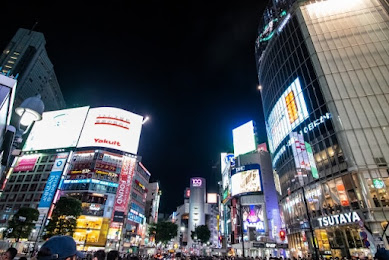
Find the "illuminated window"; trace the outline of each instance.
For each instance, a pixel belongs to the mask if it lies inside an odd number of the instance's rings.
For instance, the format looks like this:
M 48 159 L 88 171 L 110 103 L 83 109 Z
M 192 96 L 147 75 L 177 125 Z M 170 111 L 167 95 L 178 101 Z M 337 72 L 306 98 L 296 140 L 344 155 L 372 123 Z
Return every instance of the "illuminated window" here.
M 13 68 L 11 66 L 7 65 L 4 66 L 7 68 Z
M 11 59 L 15 59 L 16 61 L 17 57 L 11 56 L 10 56 Z
M 13 64 L 16 62 L 9 60 L 6 62 Z

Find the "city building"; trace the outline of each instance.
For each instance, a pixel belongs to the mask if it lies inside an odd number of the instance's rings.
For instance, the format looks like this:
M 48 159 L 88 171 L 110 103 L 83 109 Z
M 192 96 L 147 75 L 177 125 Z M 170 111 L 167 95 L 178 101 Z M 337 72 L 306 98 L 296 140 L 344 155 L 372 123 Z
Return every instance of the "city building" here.
M 173 243 L 174 248 L 179 249 L 183 252 L 194 254 L 204 254 L 202 244 L 197 240 L 193 240 L 191 236 L 192 232 L 195 231 L 196 227 L 203 225 L 207 225 L 211 233 L 210 239 L 207 245 L 207 250 L 213 250 L 220 247 L 218 234 L 219 230 L 218 220 L 219 216 L 219 196 L 215 193 L 207 193 L 206 186 L 206 181 L 204 178 L 196 177 L 190 179 L 190 187 L 185 189 L 184 196 L 184 204 L 177 207 L 177 210 L 170 215 L 169 220 L 177 224 L 179 228 L 178 229 L 177 236 Z M 206 252 L 210 255 L 211 251 Z
M 81 107 L 69 109 L 45 112 L 41 121 L 35 123 L 24 145 L 22 155 L 17 157 L 14 161 L 3 186 L 4 190 L 0 199 L 0 210 L 2 218 L 2 229 L 6 229 L 7 221 L 22 207 L 30 207 L 37 208 L 41 214 L 30 241 L 34 241 L 39 239 L 43 231 L 42 225 L 51 216 L 55 203 L 60 197 L 69 196 L 79 199 L 82 203 L 82 214 L 77 220 L 77 225 L 73 236 L 80 250 L 113 249 L 120 249 L 136 250 L 144 239 L 146 218 L 145 211 L 147 190 L 150 174 L 140 161 L 140 157 L 137 153 L 143 120 L 142 116 L 121 109 L 110 107 Z
M 147 190 L 146 205 L 146 215 L 145 213 L 147 223 L 150 224 L 159 222 L 158 221 L 158 213 L 161 194 L 161 191 L 159 187 L 159 182 L 152 182 L 147 185 L 148 192 Z
M 278 203 L 278 195 L 275 186 L 270 154 L 267 151 L 266 144 L 257 145 L 255 125 L 253 121 L 249 121 L 233 130 L 234 153 L 221 153 L 221 167 L 222 181 L 220 186 L 222 202 L 220 217 L 221 221 L 221 232 L 223 248 L 227 254 L 249 257 L 265 257 L 276 256 L 289 257 L 288 246 L 284 238 L 280 235 L 283 230 Z
M 10 155 L 10 149 L 14 136 L 16 129 L 10 129 L 10 125 L 15 93 L 16 89 L 17 82 L 14 78 L 4 75 L 0 72 L 0 118 L 0 155 L 1 161 L 0 174 L 3 170 L 3 165 L 6 165 L 8 163 L 8 159 Z
M 389 86 L 389 7 L 387 1 L 375 0 L 344 0 L 302 1 L 271 1 L 262 18 L 256 42 L 256 56 L 258 75 L 275 180 L 279 185 L 281 215 L 285 225 L 291 256 L 317 255 L 329 257 L 373 256 L 378 245 L 388 248 L 389 190 L 388 162 L 389 158 L 389 104 L 388 100 Z
M 46 111 L 51 111 L 65 108 L 66 106 L 63 96 L 54 71 L 53 65 L 48 57 L 45 47 L 46 41 L 42 33 L 20 28 L 0 55 L 0 66 L 1 72 L 10 75 L 17 77 L 18 83 L 18 87 L 16 91 L 14 107 L 18 107 L 26 98 L 40 94 L 45 105 Z

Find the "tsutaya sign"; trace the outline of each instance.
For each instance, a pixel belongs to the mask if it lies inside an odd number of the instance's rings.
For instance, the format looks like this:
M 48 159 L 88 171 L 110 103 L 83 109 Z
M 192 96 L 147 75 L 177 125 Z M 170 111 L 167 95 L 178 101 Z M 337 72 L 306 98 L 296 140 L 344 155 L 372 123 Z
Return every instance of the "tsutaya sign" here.
M 357 222 L 361 221 L 361 219 L 357 213 L 358 212 L 350 212 L 348 213 L 343 213 L 335 215 L 328 216 L 316 219 L 320 222 L 319 223 L 320 227 L 324 227 L 338 225 L 346 224 L 350 223 Z

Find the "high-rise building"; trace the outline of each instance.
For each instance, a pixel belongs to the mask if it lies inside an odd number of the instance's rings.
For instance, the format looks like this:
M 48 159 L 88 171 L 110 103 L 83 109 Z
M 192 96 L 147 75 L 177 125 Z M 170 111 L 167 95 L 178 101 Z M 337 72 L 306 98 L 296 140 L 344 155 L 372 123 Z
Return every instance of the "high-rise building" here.
M 42 233 L 41 224 L 50 218 L 56 202 L 62 197 L 74 197 L 82 202 L 82 212 L 77 221 L 73 236 L 80 249 L 96 250 L 105 248 L 112 249 L 138 247 L 144 237 L 146 220 L 145 211 L 147 190 L 150 174 L 140 161 L 141 157 L 137 155 L 143 117 L 121 109 L 109 107 L 90 108 L 85 107 L 53 111 L 43 113 L 42 120 L 34 124 L 22 150 L 22 155 L 17 157 L 14 161 L 3 186 L 3 192 L 0 199 L 1 229 L 5 229 L 8 220 L 22 207 L 28 207 L 37 208 L 40 213 L 40 219 L 33 234 L 32 241 L 37 240 Z
M 157 223 L 158 221 L 158 213 L 161 194 L 161 192 L 159 186 L 159 182 L 152 182 L 147 185 L 148 192 L 147 190 L 146 207 L 146 215 L 147 223 L 151 224 L 153 223 Z
M 319 254 L 326 257 L 344 257 L 373 255 L 378 245 L 388 247 L 389 231 L 386 227 L 389 219 L 389 178 L 388 173 L 389 151 L 389 8 L 386 0 L 357 0 L 285 1 L 271 1 L 263 16 L 256 43 L 256 55 L 258 75 L 273 167 L 278 189 L 281 194 L 280 204 L 282 216 L 285 223 L 290 251 L 295 257 L 310 254 Z
M 2 73 L 17 76 L 18 82 L 18 86 L 16 90 L 15 101 L 14 107 L 18 107 L 24 99 L 40 94 L 45 106 L 46 111 L 56 110 L 65 108 L 66 106 L 53 66 L 49 58 L 45 48 L 46 42 L 42 33 L 20 28 L 0 55 L 0 65 Z

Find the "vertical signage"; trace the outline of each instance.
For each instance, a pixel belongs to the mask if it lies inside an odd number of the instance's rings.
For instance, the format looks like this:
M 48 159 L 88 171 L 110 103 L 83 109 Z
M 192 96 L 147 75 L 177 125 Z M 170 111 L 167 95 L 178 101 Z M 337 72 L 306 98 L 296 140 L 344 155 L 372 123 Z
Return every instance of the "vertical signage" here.
M 66 164 L 67 156 L 68 158 L 68 153 L 62 153 L 57 155 L 57 159 L 55 161 L 47 182 L 41 198 L 38 208 L 45 208 L 49 209 L 51 205 L 61 177 L 64 168 Z
M 311 171 L 313 178 L 318 179 L 319 177 L 317 168 L 315 162 L 311 145 L 309 143 L 305 142 L 305 145 L 306 151 L 308 155 L 309 162 L 311 170 Z
M 115 199 L 114 203 L 113 214 L 112 218 L 113 222 L 122 222 L 125 213 L 128 209 L 128 204 L 130 195 L 132 179 L 134 174 L 136 159 L 128 156 L 123 156 L 122 168 L 119 181 Z

